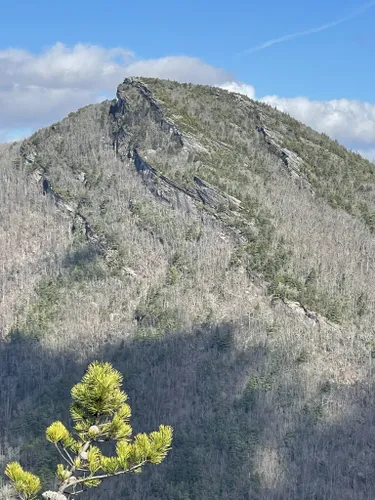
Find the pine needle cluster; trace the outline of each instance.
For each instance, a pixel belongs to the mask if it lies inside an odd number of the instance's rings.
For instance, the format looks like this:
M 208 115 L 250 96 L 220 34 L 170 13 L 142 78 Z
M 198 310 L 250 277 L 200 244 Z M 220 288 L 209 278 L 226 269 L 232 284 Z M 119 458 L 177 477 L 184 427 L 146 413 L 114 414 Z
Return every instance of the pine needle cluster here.
M 74 426 L 73 434 L 59 420 L 53 423 L 46 429 L 46 437 L 57 449 L 63 461 L 57 465 L 58 491 L 49 491 L 42 494 L 43 499 L 54 499 L 71 498 L 87 488 L 99 486 L 104 479 L 126 473 L 141 473 L 144 465 L 161 463 L 171 448 L 173 430 L 170 426 L 160 425 L 159 429 L 149 434 L 141 433 L 133 437 L 130 423 L 131 409 L 127 402 L 127 394 L 121 389 L 123 377 L 110 363 L 94 361 L 88 368 L 81 381 L 72 388 L 71 393 L 73 401 L 70 411 Z M 7 465 L 5 473 L 11 480 L 20 500 L 35 500 L 41 488 L 40 478 L 28 472 L 24 471 L 19 463 L 13 462 Z M 111 456 L 104 455 L 100 444 L 113 441 L 115 453 Z

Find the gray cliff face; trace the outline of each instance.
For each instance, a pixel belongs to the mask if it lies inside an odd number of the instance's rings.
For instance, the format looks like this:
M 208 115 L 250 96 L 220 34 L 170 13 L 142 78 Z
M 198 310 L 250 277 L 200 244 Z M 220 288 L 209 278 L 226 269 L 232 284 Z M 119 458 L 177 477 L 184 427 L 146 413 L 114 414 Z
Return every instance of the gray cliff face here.
M 114 146 L 117 153 L 121 155 L 125 144 L 129 147 L 131 142 L 136 147 L 138 141 L 146 140 L 146 135 L 152 133 L 154 144 L 158 144 L 162 137 L 162 143 L 168 142 L 169 147 L 173 146 L 178 150 L 184 146 L 181 133 L 171 120 L 167 118 L 150 91 L 142 82 L 136 79 L 128 78 L 117 88 L 117 101 L 111 105 L 111 113 L 114 119 Z M 126 134 L 130 128 L 132 132 L 132 137 Z

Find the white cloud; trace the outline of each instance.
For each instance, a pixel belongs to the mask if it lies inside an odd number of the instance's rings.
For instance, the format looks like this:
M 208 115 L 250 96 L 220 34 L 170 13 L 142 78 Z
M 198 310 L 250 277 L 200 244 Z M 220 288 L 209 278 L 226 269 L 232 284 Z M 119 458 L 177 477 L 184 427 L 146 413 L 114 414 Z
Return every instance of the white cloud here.
M 233 82 L 227 82 L 218 86 L 221 88 L 235 93 L 243 94 L 247 96 L 252 99 L 256 98 L 255 97 L 255 91 L 254 87 L 248 84 L 242 83 L 240 83 L 232 81 Z
M 37 128 L 62 118 L 71 111 L 89 103 L 96 102 L 103 96 L 115 96 L 116 87 L 127 76 L 149 76 L 174 79 L 179 81 L 217 85 L 231 78 L 228 72 L 205 63 L 199 59 L 185 56 L 171 56 L 158 59 L 136 60 L 134 54 L 122 48 L 113 48 L 107 49 L 97 46 L 80 44 L 70 47 L 58 43 L 38 55 L 22 50 L 11 49 L 0 51 L 0 131 L 3 130 L 0 140 L 3 140 L 9 130 L 16 128 Z
M 316 101 L 310 100 L 304 97 L 288 98 L 283 98 L 276 96 L 267 96 L 261 99 L 261 100 L 275 107 L 280 110 L 288 113 L 299 120 L 309 125 L 318 131 L 323 132 L 347 144 L 359 144 L 368 145 L 375 144 L 375 105 L 367 102 L 344 99 L 321 101 Z
M 113 76 L 119 76 L 120 71 L 133 55 L 129 52 L 120 48 L 106 49 L 96 46 L 77 44 L 71 49 L 60 43 L 58 43 L 41 54 L 34 55 L 26 51 L 11 49 L 0 52 L 0 70 L 2 75 L 1 88 L 7 88 L 16 84 L 21 85 L 36 86 L 55 89 L 62 88 L 96 89 L 98 84 L 106 86 L 111 82 Z
M 199 84 L 214 85 L 219 84 L 227 80 L 230 75 L 228 72 L 203 62 L 199 59 L 185 56 L 170 56 L 162 58 L 138 61 L 130 64 L 126 69 L 126 75 L 130 75 L 171 79 L 181 82 L 186 82 Z

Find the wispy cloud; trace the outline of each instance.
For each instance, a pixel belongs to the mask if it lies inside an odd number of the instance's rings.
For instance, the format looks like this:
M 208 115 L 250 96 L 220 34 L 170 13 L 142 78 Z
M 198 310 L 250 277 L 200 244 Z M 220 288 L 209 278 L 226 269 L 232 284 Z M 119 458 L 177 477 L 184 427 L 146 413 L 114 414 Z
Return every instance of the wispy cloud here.
M 375 5 L 375 0 L 373 0 L 361 6 L 350 14 L 346 16 L 331 22 L 306 30 L 284 35 L 280 37 L 266 41 L 262 43 L 244 51 L 241 53 L 253 53 L 263 49 L 267 48 L 276 44 L 282 43 L 293 39 L 321 32 L 334 27 L 341 24 L 349 21 L 362 14 Z

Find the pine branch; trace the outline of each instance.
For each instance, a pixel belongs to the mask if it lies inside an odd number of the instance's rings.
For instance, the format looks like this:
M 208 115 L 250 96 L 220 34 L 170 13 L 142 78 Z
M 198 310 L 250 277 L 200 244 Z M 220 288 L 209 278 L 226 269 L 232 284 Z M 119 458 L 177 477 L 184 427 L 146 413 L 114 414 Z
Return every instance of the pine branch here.
M 70 484 L 66 486 L 65 486 L 62 490 L 60 486 L 59 492 L 61 493 L 65 493 L 66 489 L 70 487 L 76 486 L 78 484 L 85 483 L 83 482 L 94 480 L 100 480 L 120 475 L 127 473 L 131 473 L 140 468 L 148 462 L 149 461 L 145 460 L 140 463 L 128 469 L 120 471 L 110 474 L 110 473 L 93 476 L 85 477 L 78 479 L 73 483 Z
M 129 423 L 131 412 L 130 406 L 126 403 L 127 395 L 121 388 L 122 375 L 108 363 L 93 362 L 89 367 L 81 382 L 75 385 L 71 392 L 74 402 L 71 406 L 71 415 L 75 424 L 74 428 L 78 440 L 72 436 L 62 422 L 56 420 L 46 430 L 46 439 L 53 444 L 65 464 L 59 463 L 57 467 L 57 476 L 60 480 L 58 491 L 45 491 L 41 497 L 50 500 L 59 500 L 68 499 L 87 490 L 87 486 L 98 486 L 103 479 L 128 473 L 136 472 L 147 463 L 160 463 L 165 457 L 170 448 L 173 430 L 170 426 L 160 426 L 159 430 L 149 434 L 139 434 L 131 439 L 132 429 Z M 40 478 L 24 470 L 17 461 L 7 464 L 6 474 L 14 484 L 21 500 L 32 499 L 40 490 Z M 97 444 L 103 440 L 115 440 L 117 456 L 105 457 Z M 134 465 L 127 467 L 129 462 Z

